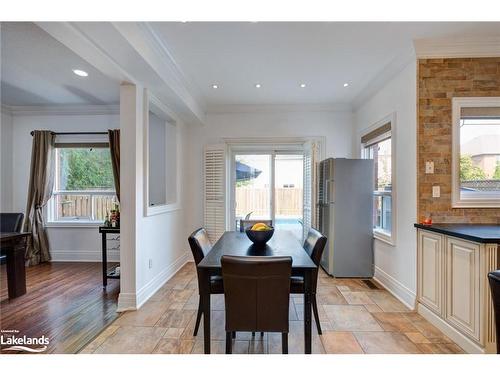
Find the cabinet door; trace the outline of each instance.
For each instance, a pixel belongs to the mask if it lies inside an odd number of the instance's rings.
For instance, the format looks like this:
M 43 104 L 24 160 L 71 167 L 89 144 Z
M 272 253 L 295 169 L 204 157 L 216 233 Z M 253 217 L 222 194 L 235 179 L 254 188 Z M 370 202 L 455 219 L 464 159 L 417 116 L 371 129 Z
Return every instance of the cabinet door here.
M 444 275 L 443 271 L 444 267 L 444 236 L 423 230 L 418 230 L 418 290 L 419 302 L 423 304 L 441 316 L 443 315 L 444 284 L 443 283 Z
M 479 341 L 480 337 L 480 326 L 479 322 L 480 312 L 479 271 L 480 273 L 479 254 L 480 245 L 448 236 L 446 253 L 447 261 L 446 288 L 446 318 L 447 322 L 454 326 L 462 332 L 474 339 Z

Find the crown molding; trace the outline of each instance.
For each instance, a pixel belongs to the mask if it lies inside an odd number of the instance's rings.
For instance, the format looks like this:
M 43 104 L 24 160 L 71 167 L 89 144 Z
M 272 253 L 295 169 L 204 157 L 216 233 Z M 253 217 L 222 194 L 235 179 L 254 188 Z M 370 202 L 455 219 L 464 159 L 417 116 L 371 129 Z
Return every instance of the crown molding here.
M 411 46 L 400 53 L 377 74 L 375 76 L 360 92 L 354 99 L 352 103 L 353 110 L 355 111 L 359 108 L 379 91 L 394 77 L 404 69 L 407 65 L 416 60 L 415 49 Z
M 208 107 L 207 114 L 225 114 L 248 113 L 276 113 L 299 112 L 352 112 L 352 108 L 350 104 L 295 104 L 297 105 L 289 104 L 284 105 L 213 105 Z
M 496 36 L 448 38 L 430 39 L 418 39 L 414 41 L 414 44 L 417 58 L 447 58 L 500 57 L 500 35 Z
M 11 106 L 2 104 L 2 111 L 13 116 L 38 116 L 61 115 L 71 116 L 86 115 L 119 115 L 119 105 L 62 105 L 40 106 Z

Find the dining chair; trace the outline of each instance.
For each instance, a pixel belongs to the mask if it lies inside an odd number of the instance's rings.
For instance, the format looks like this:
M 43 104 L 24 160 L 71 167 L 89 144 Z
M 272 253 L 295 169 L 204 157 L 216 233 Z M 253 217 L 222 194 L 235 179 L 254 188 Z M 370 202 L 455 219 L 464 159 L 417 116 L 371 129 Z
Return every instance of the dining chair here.
M 249 220 L 245 219 L 240 219 L 240 223 L 239 228 L 240 228 L 240 232 L 245 232 L 245 230 L 250 229 L 254 224 L 259 223 L 263 223 L 269 226 L 272 226 L 272 220 L 263 220 L 253 219 Z
M 317 328 L 318 334 L 322 334 L 318 311 L 316 294 L 317 288 L 317 283 L 319 267 L 322 256 L 327 240 L 327 238 L 314 228 L 309 229 L 309 230 L 303 246 L 305 250 L 311 258 L 316 267 L 312 274 L 311 286 L 312 290 L 312 307 Z M 292 275 L 291 280 L 291 294 L 305 294 L 304 277 L 300 275 Z
M 500 354 L 500 270 L 496 270 L 489 273 L 488 275 L 492 299 L 494 310 L 496 330 L 496 336 L 497 354 Z
M 24 215 L 23 213 L 0 213 L 0 232 L 21 232 Z M 4 264 L 6 261 L 6 254 L 4 250 L 0 248 L 0 264 Z
M 211 249 L 212 245 L 210 241 L 207 233 L 204 228 L 199 228 L 192 233 L 188 238 L 188 240 L 194 259 L 197 270 L 198 283 L 200 283 L 200 272 L 197 265 L 201 262 Z M 222 276 L 218 275 L 210 277 L 210 294 L 223 294 L 224 292 Z M 200 325 L 202 314 L 201 298 L 200 297 L 198 308 L 196 321 L 193 336 L 196 336 Z M 201 290 L 200 284 L 197 290 Z
M 226 354 L 231 354 L 233 333 L 240 331 L 249 332 L 282 332 L 282 354 L 288 354 L 289 310 L 290 284 L 292 257 L 240 256 L 222 256 L 221 261 L 225 300 Z

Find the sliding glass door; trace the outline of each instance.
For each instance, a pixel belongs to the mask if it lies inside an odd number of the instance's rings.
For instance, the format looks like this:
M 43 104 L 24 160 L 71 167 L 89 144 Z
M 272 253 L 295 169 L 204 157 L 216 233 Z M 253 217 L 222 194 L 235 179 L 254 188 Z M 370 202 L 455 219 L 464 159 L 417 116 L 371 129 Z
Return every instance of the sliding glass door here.
M 304 180 L 303 176 L 304 162 L 303 153 L 298 151 L 284 151 L 269 151 L 237 152 L 233 154 L 232 163 L 232 184 L 234 229 L 239 230 L 239 219 L 266 220 L 271 220 L 277 230 L 290 230 L 301 242 L 303 235 L 303 190 Z

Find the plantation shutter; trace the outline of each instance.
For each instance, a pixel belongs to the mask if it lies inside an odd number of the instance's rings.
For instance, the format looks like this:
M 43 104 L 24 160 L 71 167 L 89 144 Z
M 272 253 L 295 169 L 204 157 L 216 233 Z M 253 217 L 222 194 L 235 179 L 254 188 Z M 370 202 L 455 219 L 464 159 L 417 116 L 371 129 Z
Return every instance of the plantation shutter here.
M 216 242 L 225 231 L 225 194 L 224 190 L 225 184 L 225 145 L 212 145 L 206 147 L 204 153 L 204 226 L 212 243 Z
M 304 145 L 304 169 L 303 176 L 304 180 L 303 199 L 303 224 L 304 238 L 306 238 L 308 232 L 311 227 L 316 228 L 318 220 L 316 203 L 317 199 L 317 171 L 320 155 L 320 146 L 319 141 L 307 141 Z

